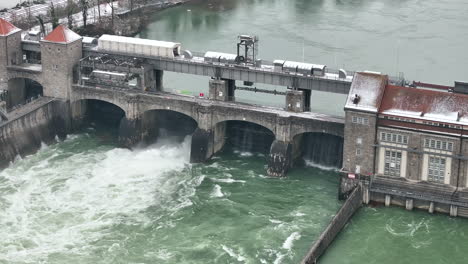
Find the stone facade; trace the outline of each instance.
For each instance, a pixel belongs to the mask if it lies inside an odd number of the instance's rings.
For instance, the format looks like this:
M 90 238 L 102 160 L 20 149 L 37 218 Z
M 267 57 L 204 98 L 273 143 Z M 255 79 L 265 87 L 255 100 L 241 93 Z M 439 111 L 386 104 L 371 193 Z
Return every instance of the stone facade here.
M 82 41 L 80 39 L 70 43 L 57 43 L 45 41 L 41 41 L 42 71 L 42 83 L 44 91 L 44 95 L 47 96 L 64 99 L 68 100 L 71 96 L 71 87 L 74 78 L 77 79 L 77 72 L 74 73 L 74 69 L 78 65 L 79 61 L 82 57 Z
M 375 146 L 374 148 L 376 132 L 376 114 L 356 111 L 347 111 L 345 118 L 344 140 L 343 155 L 343 169 L 347 171 L 365 175 L 369 175 L 374 173 L 374 166 Z

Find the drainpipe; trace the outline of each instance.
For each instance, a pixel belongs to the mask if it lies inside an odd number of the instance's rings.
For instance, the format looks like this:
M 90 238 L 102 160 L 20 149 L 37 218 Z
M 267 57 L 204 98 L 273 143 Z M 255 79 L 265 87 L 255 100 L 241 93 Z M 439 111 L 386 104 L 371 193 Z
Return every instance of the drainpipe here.
M 460 134 L 460 138 L 459 151 L 458 151 L 460 159 L 459 157 L 458 161 L 457 178 L 456 190 L 455 190 L 454 194 L 458 191 L 460 182 L 460 174 L 462 162 L 461 156 L 462 156 L 463 137 L 463 136 L 463 125 Z

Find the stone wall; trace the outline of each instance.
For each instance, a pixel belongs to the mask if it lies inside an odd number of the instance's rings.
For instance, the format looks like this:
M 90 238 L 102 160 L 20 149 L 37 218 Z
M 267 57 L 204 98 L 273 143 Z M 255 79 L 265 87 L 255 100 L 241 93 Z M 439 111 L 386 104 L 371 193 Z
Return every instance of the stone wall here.
M 346 111 L 344 135 L 343 158 L 343 167 L 345 171 L 359 173 L 365 175 L 373 174 L 375 151 L 374 143 L 375 145 L 376 125 L 376 114 L 353 111 Z M 353 118 L 358 118 L 361 120 L 367 119 L 367 123 L 353 122 Z
M 17 118 L 4 123 L 0 127 L 0 168 L 4 168 L 19 155 L 22 156 L 33 153 L 40 148 L 42 142 L 48 143 L 53 141 L 56 135 L 60 137 L 64 137 L 68 131 L 69 123 L 66 117 L 68 114 L 68 103 L 56 100 L 54 100 L 38 106 L 27 113 Z
M 358 185 L 354 190 L 338 212 L 333 218 L 325 230 L 315 242 L 301 263 L 304 264 L 311 264 L 316 263 L 319 258 L 326 250 L 333 241 L 337 235 L 343 228 L 352 216 L 360 207 L 362 203 L 362 186 Z

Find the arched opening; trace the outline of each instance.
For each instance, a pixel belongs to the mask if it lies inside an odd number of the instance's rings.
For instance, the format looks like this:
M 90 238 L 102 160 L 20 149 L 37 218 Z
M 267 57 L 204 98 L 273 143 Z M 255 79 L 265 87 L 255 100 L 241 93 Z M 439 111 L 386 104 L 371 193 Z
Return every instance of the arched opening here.
M 7 109 L 15 108 L 13 107 L 24 104 L 39 97 L 43 96 L 43 86 L 39 83 L 31 79 L 25 78 L 13 78 L 8 81 L 8 92 L 6 97 Z
M 146 143 L 152 143 L 160 139 L 164 138 L 172 140 L 179 142 L 182 142 L 187 135 L 191 135 L 195 130 L 198 126 L 197 122 L 191 117 L 182 113 L 170 110 L 148 110 L 143 115 L 142 121 L 144 132 L 144 139 Z
M 231 150 L 245 152 L 257 152 L 265 154 L 269 153 L 271 145 L 275 138 L 274 132 L 265 127 L 251 122 L 245 121 L 230 120 L 228 121 L 221 122 L 216 125 L 214 134 L 215 138 L 215 152 L 224 147 Z
M 117 135 L 116 131 L 119 127 L 121 121 L 125 116 L 125 111 L 121 108 L 115 104 L 104 101 L 92 99 L 87 99 L 83 100 L 80 100 L 72 104 L 72 112 L 74 123 L 75 128 L 84 127 L 92 127 L 97 129 L 104 130 L 113 134 Z
M 325 133 L 315 133 L 309 132 L 296 135 L 294 138 L 293 149 L 293 159 L 297 162 L 301 162 L 307 164 L 319 165 L 329 167 L 341 168 L 342 164 L 343 146 L 343 138 L 333 135 Z

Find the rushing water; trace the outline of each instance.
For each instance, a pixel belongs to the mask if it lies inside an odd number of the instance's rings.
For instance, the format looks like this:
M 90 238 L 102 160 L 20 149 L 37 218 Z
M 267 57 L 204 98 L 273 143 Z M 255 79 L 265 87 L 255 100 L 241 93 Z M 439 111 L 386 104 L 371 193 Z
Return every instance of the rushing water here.
M 229 151 L 215 158 L 208 164 L 191 166 L 188 162 L 190 138 L 179 144 L 162 141 L 149 147 L 132 151 L 115 147 L 109 135 L 89 131 L 85 133 L 69 136 L 65 141 L 42 148 L 37 154 L 19 160 L 0 173 L 0 263 L 297 263 L 339 207 L 336 200 L 337 180 L 334 173 L 311 168 L 293 170 L 288 178 L 274 179 L 265 176 L 265 163 L 263 155 L 246 152 Z
M 192 165 L 188 163 L 189 137 L 182 143 L 162 142 L 132 151 L 116 147 L 112 133 L 104 134 L 90 130 L 69 136 L 65 141 L 43 147 L 38 153 L 15 161 L 10 167 L 0 172 L 0 263 L 280 263 L 298 263 L 341 204 L 335 199 L 338 182 L 336 172 L 307 167 L 293 169 L 284 180 L 265 177 L 265 155 L 241 151 L 226 151 L 216 156 L 207 164 Z M 364 69 L 386 72 L 394 75 L 401 71 L 410 79 L 449 84 L 456 79 L 466 79 L 468 31 L 468 2 L 461 0 L 444 1 L 424 0 L 209 0 L 194 2 L 155 14 L 152 22 L 139 36 L 181 42 L 185 48 L 195 51 L 212 50 L 234 52 L 236 35 L 248 33 L 260 35 L 260 56 L 270 60 L 280 58 L 318 63 L 355 70 Z M 400 208 L 362 208 L 323 258 L 324 263 L 465 263 L 467 220 L 407 211 Z M 195 93 L 207 91 L 207 78 L 183 77 L 165 72 L 165 89 Z M 313 92 L 312 110 L 342 116 L 344 96 Z M 242 101 L 282 106 L 284 97 L 237 92 L 236 96 Z M 317 157 L 317 153 L 308 153 L 317 160 L 329 161 L 334 159 Z M 320 153 L 326 156 L 328 151 L 321 149 Z

